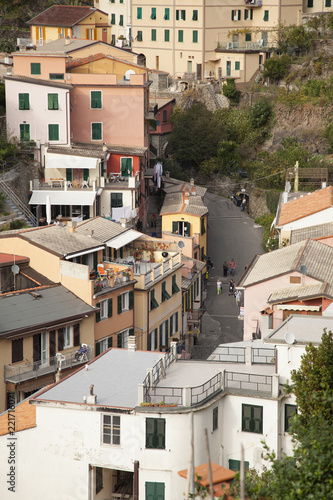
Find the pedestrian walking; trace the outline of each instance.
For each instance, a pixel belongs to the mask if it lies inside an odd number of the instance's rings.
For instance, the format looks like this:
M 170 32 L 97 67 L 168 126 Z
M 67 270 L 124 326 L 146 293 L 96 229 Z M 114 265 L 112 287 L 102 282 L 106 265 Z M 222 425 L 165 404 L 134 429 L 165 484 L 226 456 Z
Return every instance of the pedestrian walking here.
M 207 261 L 207 265 L 208 269 L 214 269 L 214 266 L 212 262 L 210 257 L 208 257 Z
M 205 274 L 206 284 L 208 282 L 209 274 L 208 270 L 206 270 Z
M 222 283 L 219 278 L 217 281 L 217 295 L 223 294 L 222 293 Z
M 234 295 L 234 287 L 235 285 L 233 279 L 230 279 L 229 284 L 229 296 L 232 295 Z
M 230 270 L 230 275 L 234 276 L 235 272 L 236 263 L 235 262 L 233 258 L 232 258 L 229 264 Z
M 239 289 L 236 293 L 236 296 L 235 297 L 237 306 L 240 306 L 241 303 L 242 293 Z
M 245 196 L 244 196 L 241 202 L 241 211 L 244 211 L 246 206 L 246 200 Z
M 227 277 L 228 273 L 229 266 L 228 265 L 226 261 L 224 261 L 223 266 L 223 276 L 226 277 Z

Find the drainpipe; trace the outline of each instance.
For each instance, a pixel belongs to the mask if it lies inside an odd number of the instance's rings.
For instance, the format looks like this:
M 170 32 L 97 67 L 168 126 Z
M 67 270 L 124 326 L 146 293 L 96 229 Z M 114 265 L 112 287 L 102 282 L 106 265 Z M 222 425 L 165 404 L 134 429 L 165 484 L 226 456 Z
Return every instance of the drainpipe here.
M 147 298 L 147 351 L 148 349 L 149 332 L 149 308 L 150 296 L 150 292 L 148 289 Z M 156 349 L 156 346 L 155 347 Z
M 175 22 L 175 0 L 173 0 L 172 6 L 173 10 L 173 36 L 172 55 L 172 63 L 173 71 L 172 71 L 174 78 L 175 76 L 175 39 L 176 35 Z

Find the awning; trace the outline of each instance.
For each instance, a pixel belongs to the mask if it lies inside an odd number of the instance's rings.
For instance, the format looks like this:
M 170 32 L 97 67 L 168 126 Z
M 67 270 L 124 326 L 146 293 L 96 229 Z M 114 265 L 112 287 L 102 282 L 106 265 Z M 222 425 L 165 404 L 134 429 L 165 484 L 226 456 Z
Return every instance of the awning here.
M 321 305 L 317 306 L 312 306 L 302 305 L 296 304 L 298 305 L 287 305 L 281 304 L 283 305 L 277 305 L 277 309 L 282 310 L 286 310 L 305 311 L 320 311 L 321 307 Z
M 96 169 L 100 160 L 101 159 L 88 157 L 60 154 L 50 153 L 46 153 L 45 168 L 64 169 Z
M 49 197 L 51 205 L 66 205 L 93 206 L 96 195 L 96 191 L 81 190 L 79 191 L 48 191 L 34 190 L 29 202 L 30 205 L 46 205 L 47 196 Z
M 104 250 L 104 245 L 102 246 L 96 247 L 83 251 L 72 253 L 66 255 L 65 258 L 67 260 L 78 257 L 84 255 L 90 254 L 101 250 Z
M 215 63 L 220 61 L 222 59 L 220 58 L 216 58 L 214 59 L 210 59 L 206 62 L 210 62 Z
M 106 242 L 106 245 L 117 250 L 118 249 L 142 236 L 142 233 L 139 232 L 134 230 L 129 230 L 117 236 Z

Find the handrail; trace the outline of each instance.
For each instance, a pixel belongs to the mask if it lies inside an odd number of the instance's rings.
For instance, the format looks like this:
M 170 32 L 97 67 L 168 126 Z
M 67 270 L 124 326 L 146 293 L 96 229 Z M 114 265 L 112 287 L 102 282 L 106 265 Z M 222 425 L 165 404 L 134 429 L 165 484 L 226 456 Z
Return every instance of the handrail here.
M 0 181 L 0 190 L 4 192 L 8 197 L 19 209 L 23 214 L 28 221 L 34 226 L 38 226 L 38 222 L 37 219 L 29 209 L 18 197 L 5 181 L 1 180 Z

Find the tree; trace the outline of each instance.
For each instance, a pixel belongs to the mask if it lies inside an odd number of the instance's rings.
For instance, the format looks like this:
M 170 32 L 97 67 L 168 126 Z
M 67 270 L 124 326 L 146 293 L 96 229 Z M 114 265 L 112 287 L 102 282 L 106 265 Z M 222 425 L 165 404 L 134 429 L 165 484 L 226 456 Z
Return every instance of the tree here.
M 236 89 L 235 80 L 233 79 L 229 79 L 225 82 L 227 83 L 222 86 L 222 89 L 223 95 L 230 99 L 232 101 L 236 103 L 239 101 L 240 96 L 240 92 Z
M 263 97 L 256 103 L 254 105 L 251 110 L 251 123 L 255 128 L 259 128 L 265 126 L 268 122 L 272 114 L 272 107 L 268 100 Z
M 277 81 L 285 77 L 288 73 L 291 62 L 291 57 L 286 54 L 282 54 L 280 57 L 274 56 L 270 58 L 265 61 L 264 65 L 263 78 L 270 78 Z

